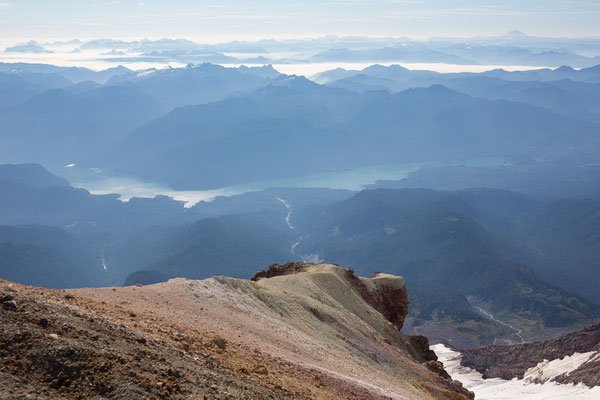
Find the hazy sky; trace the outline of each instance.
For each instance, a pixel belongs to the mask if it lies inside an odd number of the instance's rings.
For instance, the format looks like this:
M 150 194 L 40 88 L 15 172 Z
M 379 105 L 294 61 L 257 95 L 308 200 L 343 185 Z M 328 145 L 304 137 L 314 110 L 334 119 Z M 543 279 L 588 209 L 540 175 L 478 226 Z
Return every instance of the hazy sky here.
M 212 42 L 220 40 L 317 36 L 326 34 L 423 37 L 438 36 L 471 36 L 500 34 L 516 29 L 538 36 L 600 36 L 600 0 L 467 0 L 459 1 L 437 0 L 259 0 L 238 1 L 150 0 L 0 0 L 0 38 L 5 41 L 30 39 L 43 40 L 74 38 L 88 39 L 93 37 L 134 38 L 182 37 Z

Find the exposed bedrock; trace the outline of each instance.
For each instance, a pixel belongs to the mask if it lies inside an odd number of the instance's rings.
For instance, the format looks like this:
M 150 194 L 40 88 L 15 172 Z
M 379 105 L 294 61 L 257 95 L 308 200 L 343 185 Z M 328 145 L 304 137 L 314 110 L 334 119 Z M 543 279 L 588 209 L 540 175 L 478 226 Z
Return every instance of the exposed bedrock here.
M 353 285 L 362 298 L 370 305 L 378 311 L 400 330 L 402 327 L 407 314 L 409 301 L 404 280 L 402 277 L 380 273 L 375 273 L 371 278 L 358 277 L 351 268 L 344 268 L 346 277 Z M 258 281 L 265 278 L 270 278 L 278 276 L 290 275 L 304 272 L 309 268 L 319 264 L 299 263 L 291 263 L 293 262 L 282 265 L 278 264 L 271 265 L 268 270 L 258 272 L 252 277 L 251 281 Z
M 525 372 L 542 361 L 560 359 L 577 353 L 600 352 L 600 323 L 580 331 L 568 334 L 559 338 L 537 342 L 511 345 L 492 345 L 464 351 L 461 365 L 473 368 L 482 373 L 484 378 L 492 378 L 497 377 L 505 379 L 523 378 Z M 558 376 L 555 381 L 561 383 L 583 383 L 591 387 L 600 385 L 600 359 L 583 364 L 569 374 Z

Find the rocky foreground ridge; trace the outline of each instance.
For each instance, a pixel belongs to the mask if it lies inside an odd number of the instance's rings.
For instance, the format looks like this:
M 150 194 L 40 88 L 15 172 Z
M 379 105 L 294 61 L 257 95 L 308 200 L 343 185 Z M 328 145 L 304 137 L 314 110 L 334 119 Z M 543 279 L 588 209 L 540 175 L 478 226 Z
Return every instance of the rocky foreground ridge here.
M 551 381 L 567 384 L 572 383 L 576 384 L 582 383 L 589 387 L 600 386 L 600 323 L 580 331 L 568 334 L 559 338 L 537 342 L 509 345 L 492 345 L 473 349 L 465 350 L 461 361 L 461 365 L 475 369 L 483 374 L 483 378 L 500 378 L 509 380 L 515 378 L 523 379 L 525 374 L 542 362 L 564 359 L 578 353 L 580 360 L 573 369 L 552 378 Z
M 408 303 L 403 278 L 379 273 L 371 278 L 356 277 L 352 270 L 332 265 L 289 264 L 285 266 L 274 266 L 256 275 L 253 281 L 216 277 L 200 281 L 177 279 L 156 285 L 93 289 L 51 290 L 23 286 L 0 280 L 0 398 L 106 398 L 305 399 L 465 399 L 474 397 L 459 384 L 451 380 L 430 350 L 426 338 L 405 336 L 398 332 L 405 318 Z

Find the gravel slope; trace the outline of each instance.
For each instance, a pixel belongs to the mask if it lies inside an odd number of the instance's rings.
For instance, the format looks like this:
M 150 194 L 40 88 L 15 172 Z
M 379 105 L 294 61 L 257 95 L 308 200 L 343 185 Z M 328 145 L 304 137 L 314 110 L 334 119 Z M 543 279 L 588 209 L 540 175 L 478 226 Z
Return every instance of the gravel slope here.
M 427 361 L 427 340 L 406 337 L 399 333 L 397 310 L 389 310 L 389 290 L 397 294 L 405 290 L 402 278 L 382 275 L 367 279 L 355 277 L 350 270 L 331 265 L 308 265 L 302 272 L 253 281 L 217 277 L 199 281 L 175 279 L 157 285 L 59 291 L 2 283 L 0 294 L 13 296 L 17 310 L 2 310 L 1 342 L 0 397 L 65 398 L 155 398 L 276 399 L 299 398 L 328 399 L 464 399 L 470 395 L 456 382 L 444 377 L 433 360 Z

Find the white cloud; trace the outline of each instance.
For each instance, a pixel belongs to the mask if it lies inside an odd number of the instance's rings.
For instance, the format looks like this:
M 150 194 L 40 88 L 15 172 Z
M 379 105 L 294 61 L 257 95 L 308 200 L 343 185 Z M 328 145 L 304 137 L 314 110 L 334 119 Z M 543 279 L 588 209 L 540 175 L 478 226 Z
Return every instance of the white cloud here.
M 11 4 L 10 3 L 0 2 L 0 9 L 7 8 L 11 6 Z

